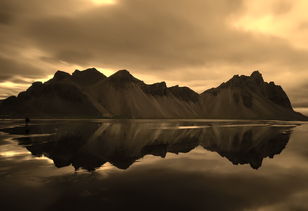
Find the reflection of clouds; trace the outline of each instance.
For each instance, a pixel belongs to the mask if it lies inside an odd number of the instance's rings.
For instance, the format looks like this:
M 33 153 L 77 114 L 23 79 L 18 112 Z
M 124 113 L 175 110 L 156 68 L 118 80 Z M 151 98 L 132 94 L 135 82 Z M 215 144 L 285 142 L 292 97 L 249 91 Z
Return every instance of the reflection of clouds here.
M 72 167 L 56 169 L 43 157 L 35 159 L 28 155 L 21 155 L 19 159 L 8 159 L 0 158 L 1 177 L 0 182 L 2 207 L 10 206 L 10 210 L 87 210 L 91 209 L 120 210 L 134 208 L 134 210 L 248 210 L 260 209 L 265 210 L 307 210 L 308 186 L 308 174 L 307 157 L 304 151 L 307 145 L 306 139 L 308 131 L 308 124 L 294 128 L 287 148 L 279 155 L 275 156 L 275 159 L 265 158 L 262 167 L 257 172 L 246 165 L 241 165 L 234 167 L 227 159 L 223 159 L 215 152 L 206 151 L 200 146 L 187 153 L 168 153 L 164 159 L 157 156 L 148 155 L 138 160 L 132 167 L 125 171 L 116 169 L 112 164 L 106 163 L 95 173 L 88 174 L 83 171 L 74 174 Z M 106 128 L 92 130 L 97 132 L 95 136 L 103 134 Z M 9 150 L 16 152 L 20 147 L 16 145 Z M 117 126 L 111 134 L 121 131 Z M 231 127 L 223 130 L 233 130 Z M 1 149 L 6 146 L 2 144 Z
M 2 138 L 1 142 L 4 142 L 3 145 L 0 145 L 0 158 L 7 159 L 19 159 L 31 154 L 29 151 L 17 145 L 15 141 L 11 140 L 11 136 L 10 138 L 4 136 L 6 135 L 0 137 L 1 140 Z
M 294 210 L 308 210 L 307 200 L 308 196 L 308 192 L 304 191 L 302 192 L 296 193 L 292 195 L 284 201 L 280 202 L 279 202 L 262 207 L 259 208 L 259 210 L 270 210 L 268 211 L 275 210 L 285 211 Z
M 170 126 L 160 127 L 158 128 L 164 130 L 175 129 L 183 130 L 190 129 L 194 129 L 203 128 L 207 128 L 211 126 L 206 126 L 206 125 L 204 126 Z
M 41 157 L 33 157 L 35 158 L 31 157 L 31 159 L 40 160 L 47 161 L 47 163 L 52 164 L 53 164 L 53 163 L 52 159 L 48 158 L 48 157 L 43 156 Z
M 186 153 L 178 155 L 175 161 L 173 156 L 164 160 L 159 159 L 146 165 L 135 165 L 127 171 L 122 171 L 114 169 L 107 169 L 96 174 L 66 174 L 50 177 L 43 181 L 38 193 L 43 193 L 50 199 L 49 203 L 53 209 L 67 208 L 73 206 L 75 210 L 104 208 L 106 210 L 116 210 L 133 208 L 137 210 L 226 210 L 236 210 L 266 208 L 282 208 L 286 210 L 294 208 L 296 204 L 298 208 L 305 208 L 305 203 L 296 203 L 306 197 L 305 190 L 308 186 L 306 181 L 307 173 L 290 172 L 286 173 L 284 169 L 279 168 L 272 173 L 270 168 L 265 172 L 257 173 L 248 167 L 232 168 L 222 159 L 216 157 L 215 153 L 205 153 L 203 159 L 195 159 L 194 155 L 200 152 L 193 152 L 188 157 Z M 18 192 L 17 197 L 24 194 L 22 199 L 31 201 L 32 197 L 22 192 Z M 52 196 L 52 192 L 57 192 L 56 197 Z M 71 199 L 74 199 L 74 205 L 71 205 Z
M 307 144 L 308 130 L 308 124 L 306 123 L 304 123 L 304 124 L 294 129 L 294 132 L 291 137 L 292 139 L 292 141 L 290 141 L 290 146 L 288 147 L 289 151 L 293 151 L 293 152 L 308 158 L 308 148 L 306 147 L 302 147 L 305 146 Z
M 6 151 L 4 152 L 0 152 L 0 156 L 9 158 L 12 157 L 18 156 L 31 154 L 30 152 L 26 152 L 12 151 Z
M 305 204 L 297 204 L 298 200 L 305 197 L 301 191 L 307 188 L 306 179 L 307 173 L 301 174 L 294 172 L 289 175 L 281 174 L 284 170 L 277 171 L 259 174 L 247 167 L 234 168 L 224 160 L 219 158 L 216 153 L 205 153 L 202 158 L 199 150 L 188 155 L 184 154 L 177 155 L 178 159 L 174 159 L 174 155 L 165 159 L 156 159 L 156 162 L 150 162 L 146 164 L 135 165 L 127 171 L 122 171 L 107 167 L 97 174 L 67 174 L 50 175 L 46 177 L 36 173 L 48 170 L 45 165 L 40 166 L 41 161 L 23 161 L 18 164 L 18 169 L 28 170 L 34 179 L 29 183 L 38 182 L 40 186 L 29 184 L 28 176 L 20 172 L 16 178 L 16 172 L 12 172 L 15 177 L 0 181 L 1 187 L 6 187 L 2 184 L 9 182 L 11 189 L 3 189 L 5 193 L 1 191 L 0 195 L 7 203 L 17 198 L 19 203 L 12 204 L 14 208 L 22 205 L 23 209 L 33 208 L 31 203 L 35 202 L 41 195 L 46 196 L 36 204 L 38 210 L 46 208 L 50 205 L 54 208 L 67 208 L 72 205 L 75 210 L 83 210 L 85 206 L 89 209 L 102 208 L 109 210 L 127 209 L 132 207 L 136 210 L 157 210 L 158 208 L 168 210 L 202 209 L 231 210 L 253 209 L 261 207 L 288 208 L 293 204 L 305 208 Z M 14 162 L 10 162 L 10 166 L 14 166 Z M 294 184 L 290 181 L 290 177 L 294 180 Z M 70 203 L 73 197 L 74 205 Z M 150 155 L 147 159 L 151 159 Z
M 73 172 L 71 167 L 57 169 L 51 164 L 49 159 L 43 157 L 39 158 L 35 158 L 27 154 L 27 155 L 18 156 L 13 159 L 0 158 L 0 166 L 6 168 L 5 172 L 1 172 L 1 175 L 11 175 L 7 178 L 1 178 L 3 179 L 7 179 L 7 183 L 8 182 L 12 184 L 16 183 L 21 184 L 27 184 L 27 178 L 43 178 L 57 175 L 61 175 L 67 173 L 71 173 Z

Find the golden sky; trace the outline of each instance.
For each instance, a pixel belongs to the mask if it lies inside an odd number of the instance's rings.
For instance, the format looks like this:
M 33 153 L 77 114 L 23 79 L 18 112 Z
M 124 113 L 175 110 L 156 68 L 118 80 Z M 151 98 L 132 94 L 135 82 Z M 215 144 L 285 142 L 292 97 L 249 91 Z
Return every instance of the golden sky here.
M 301 0 L 187 0 L 39 0 L 0 0 L 0 99 L 26 89 L 33 81 L 49 79 L 58 68 L 68 72 L 95 66 L 107 76 L 119 69 L 127 69 L 133 74 L 148 83 L 166 81 L 169 86 L 177 84 L 190 87 L 199 92 L 218 85 L 236 74 L 249 74 L 255 70 L 260 70 L 267 81 L 274 81 L 282 86 L 290 97 L 294 107 L 302 111 L 308 111 L 308 1 Z

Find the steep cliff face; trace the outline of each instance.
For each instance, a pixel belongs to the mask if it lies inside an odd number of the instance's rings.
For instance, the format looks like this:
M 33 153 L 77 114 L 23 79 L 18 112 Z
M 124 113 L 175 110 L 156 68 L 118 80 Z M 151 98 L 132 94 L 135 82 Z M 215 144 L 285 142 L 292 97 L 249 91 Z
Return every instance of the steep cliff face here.
M 127 70 L 121 70 L 108 77 L 93 68 L 82 71 L 77 70 L 71 75 L 61 71 L 56 72 L 53 78 L 45 83 L 37 82 L 33 83 L 29 89 L 21 93 L 16 97 L 10 97 L 0 102 L 0 115 L 14 117 L 32 116 L 45 117 L 57 117 L 61 116 L 74 117 L 88 117 L 129 118 L 207 118 L 242 119 L 274 119 L 297 120 L 304 120 L 305 116 L 293 111 L 290 101 L 288 97 L 281 87 L 276 85 L 272 82 L 268 83 L 264 81 L 261 74 L 257 71 L 253 72 L 250 76 L 235 76 L 231 79 L 218 87 L 207 90 L 200 95 L 187 87 L 178 87 L 180 86 L 167 87 L 165 82 L 155 83 L 149 85 L 131 75 Z
M 210 118 L 253 119 L 292 119 L 305 120 L 304 116 L 294 111 L 288 97 L 281 87 L 272 82 L 268 83 L 264 81 L 262 76 L 257 70 L 249 76 L 243 76 L 236 75 L 228 81 L 215 88 L 210 89 L 204 92 L 200 95 L 203 111 L 203 115 Z

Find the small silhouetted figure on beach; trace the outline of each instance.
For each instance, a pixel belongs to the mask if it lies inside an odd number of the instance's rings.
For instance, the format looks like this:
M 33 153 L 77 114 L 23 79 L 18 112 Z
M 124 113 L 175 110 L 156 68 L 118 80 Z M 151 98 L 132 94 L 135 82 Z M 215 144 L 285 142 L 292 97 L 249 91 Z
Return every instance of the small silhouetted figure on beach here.
M 30 122 L 30 120 L 27 116 L 25 119 L 25 124 L 27 127 Z

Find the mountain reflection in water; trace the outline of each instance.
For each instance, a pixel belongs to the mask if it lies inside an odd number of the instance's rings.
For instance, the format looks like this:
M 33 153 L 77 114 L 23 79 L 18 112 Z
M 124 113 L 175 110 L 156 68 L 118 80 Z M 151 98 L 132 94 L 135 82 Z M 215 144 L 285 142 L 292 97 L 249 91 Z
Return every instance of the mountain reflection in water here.
M 34 156 L 39 157 L 44 156 L 53 160 L 55 166 L 60 168 L 71 165 L 77 170 L 81 168 L 89 171 L 93 171 L 108 162 L 120 169 L 126 169 L 138 160 L 147 155 L 151 155 L 165 157 L 167 153 L 186 153 L 199 146 L 207 150 L 215 152 L 224 157 L 234 164 L 249 164 L 252 168 L 257 169 L 261 167 L 263 159 L 267 157 L 273 158 L 277 154 L 281 153 L 288 143 L 293 125 L 244 124 L 225 122 L 216 123 L 210 122 L 193 123 L 169 121 L 165 122 L 155 121 L 150 122 L 146 121 L 128 121 L 72 121 L 56 122 L 45 124 L 35 124 L 28 126 L 18 126 L 0 130 L 3 132 L 22 136 L 17 139 L 19 144 L 27 148 Z

